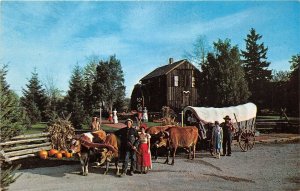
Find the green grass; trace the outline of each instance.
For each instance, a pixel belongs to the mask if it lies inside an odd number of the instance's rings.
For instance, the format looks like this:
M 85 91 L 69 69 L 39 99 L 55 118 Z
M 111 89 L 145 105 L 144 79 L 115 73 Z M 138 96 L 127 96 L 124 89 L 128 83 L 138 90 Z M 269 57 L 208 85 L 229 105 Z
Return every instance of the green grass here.
M 24 132 L 24 134 L 31 134 L 40 133 L 45 132 L 43 131 L 47 128 L 47 124 L 45 123 L 39 123 L 32 125 L 32 127 Z M 104 124 L 102 124 L 101 127 L 104 131 L 115 131 L 118 129 L 116 128 L 110 127 Z M 155 126 L 159 126 L 162 124 L 160 123 L 150 122 L 146 122 L 147 126 L 150 127 Z M 83 125 L 83 129 L 85 130 L 89 130 L 89 126 L 87 125 Z
M 108 126 L 104 124 L 101 124 L 101 129 L 103 129 L 105 131 L 115 131 L 118 129 L 116 128 L 115 128 Z M 85 130 L 90 130 L 89 126 L 88 125 L 84 125 L 83 128 Z
M 146 123 L 148 127 L 157 126 L 161 126 L 162 124 L 161 123 L 151 122 L 146 122 Z
M 47 128 L 47 124 L 45 123 L 39 123 L 32 125 L 32 127 L 24 132 L 24 134 L 31 134 L 40 133 L 45 132 L 43 131 Z

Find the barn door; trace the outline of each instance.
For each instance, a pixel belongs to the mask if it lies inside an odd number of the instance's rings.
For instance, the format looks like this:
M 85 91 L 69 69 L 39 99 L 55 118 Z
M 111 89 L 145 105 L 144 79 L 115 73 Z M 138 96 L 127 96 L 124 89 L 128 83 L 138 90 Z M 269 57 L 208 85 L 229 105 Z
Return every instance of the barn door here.
M 185 107 L 189 105 L 190 105 L 190 91 L 183 91 L 183 107 Z

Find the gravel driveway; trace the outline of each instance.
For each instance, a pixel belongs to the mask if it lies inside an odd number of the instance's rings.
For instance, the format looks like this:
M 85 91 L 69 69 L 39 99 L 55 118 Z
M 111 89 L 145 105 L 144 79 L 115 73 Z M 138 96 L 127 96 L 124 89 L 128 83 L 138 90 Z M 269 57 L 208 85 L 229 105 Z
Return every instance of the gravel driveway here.
M 19 179 L 9 187 L 9 191 L 15 191 L 34 190 L 38 191 L 47 190 L 74 191 L 91 190 L 110 190 L 108 191 L 120 190 L 124 191 L 129 190 L 137 191 L 142 190 L 156 191 L 161 190 L 167 191 L 186 190 L 283 190 L 300 190 L 300 144 L 294 143 L 288 144 L 262 144 L 256 145 L 252 151 L 245 152 L 241 152 L 239 148 L 235 146 L 233 148 L 233 155 L 230 157 L 226 156 L 219 159 L 212 158 L 208 152 L 197 153 L 195 161 L 189 160 L 182 154 L 176 157 L 174 166 L 162 164 L 165 159 L 161 158 L 154 162 L 152 171 L 145 175 L 135 174 L 133 177 L 127 176 L 120 178 L 114 175 L 115 171 L 113 165 L 108 175 L 103 175 L 104 168 L 91 167 L 89 175 L 87 177 L 79 175 L 81 165 L 65 165 L 54 167 L 41 168 L 21 170 L 17 173 L 23 173 Z

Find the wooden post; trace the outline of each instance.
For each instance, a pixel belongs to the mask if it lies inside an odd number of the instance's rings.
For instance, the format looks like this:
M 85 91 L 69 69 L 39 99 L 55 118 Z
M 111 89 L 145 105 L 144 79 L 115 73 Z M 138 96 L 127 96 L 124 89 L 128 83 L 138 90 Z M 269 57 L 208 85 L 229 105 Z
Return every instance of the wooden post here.
M 99 112 L 100 110 L 99 114 L 100 112 L 99 121 L 100 126 L 101 128 L 102 120 L 102 106 L 101 108 L 102 104 L 100 102 L 99 106 L 100 106 Z
M 181 113 L 181 125 L 183 128 L 183 110 Z

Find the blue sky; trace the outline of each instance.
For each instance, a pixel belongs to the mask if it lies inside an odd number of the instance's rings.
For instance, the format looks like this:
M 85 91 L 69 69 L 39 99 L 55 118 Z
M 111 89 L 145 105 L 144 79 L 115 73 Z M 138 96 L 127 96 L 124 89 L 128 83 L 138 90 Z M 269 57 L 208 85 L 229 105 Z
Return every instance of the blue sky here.
M 120 59 L 125 76 L 126 94 L 129 98 L 134 85 L 144 76 L 157 67 L 167 64 L 169 57 L 173 57 L 175 61 L 183 58 L 184 52 L 192 50 L 192 46 L 198 35 L 205 35 L 210 45 L 215 41 L 227 38 L 231 39 L 232 45 L 238 45 L 240 49 L 244 49 L 246 36 L 251 28 L 255 28 L 258 34 L 263 35 L 262 42 L 269 48 L 267 56 L 271 64 L 269 69 L 278 70 L 289 70 L 290 65 L 288 62 L 292 56 L 300 52 L 300 3 L 291 1 L 257 2 L 234 1 L 210 2 L 201 1 L 181 2 L 144 2 L 140 1 L 124 2 L 71 2 L 67 1 L 53 2 L 15 2 L 1 1 L 0 16 L 0 64 L 9 64 L 7 80 L 11 87 L 20 95 L 22 90 L 28 82 L 35 67 L 42 82 L 46 82 L 49 77 L 53 79 L 57 88 L 67 91 L 72 71 L 77 62 L 82 67 L 88 62 L 86 58 L 91 55 L 97 55 L 104 60 L 114 53 Z

